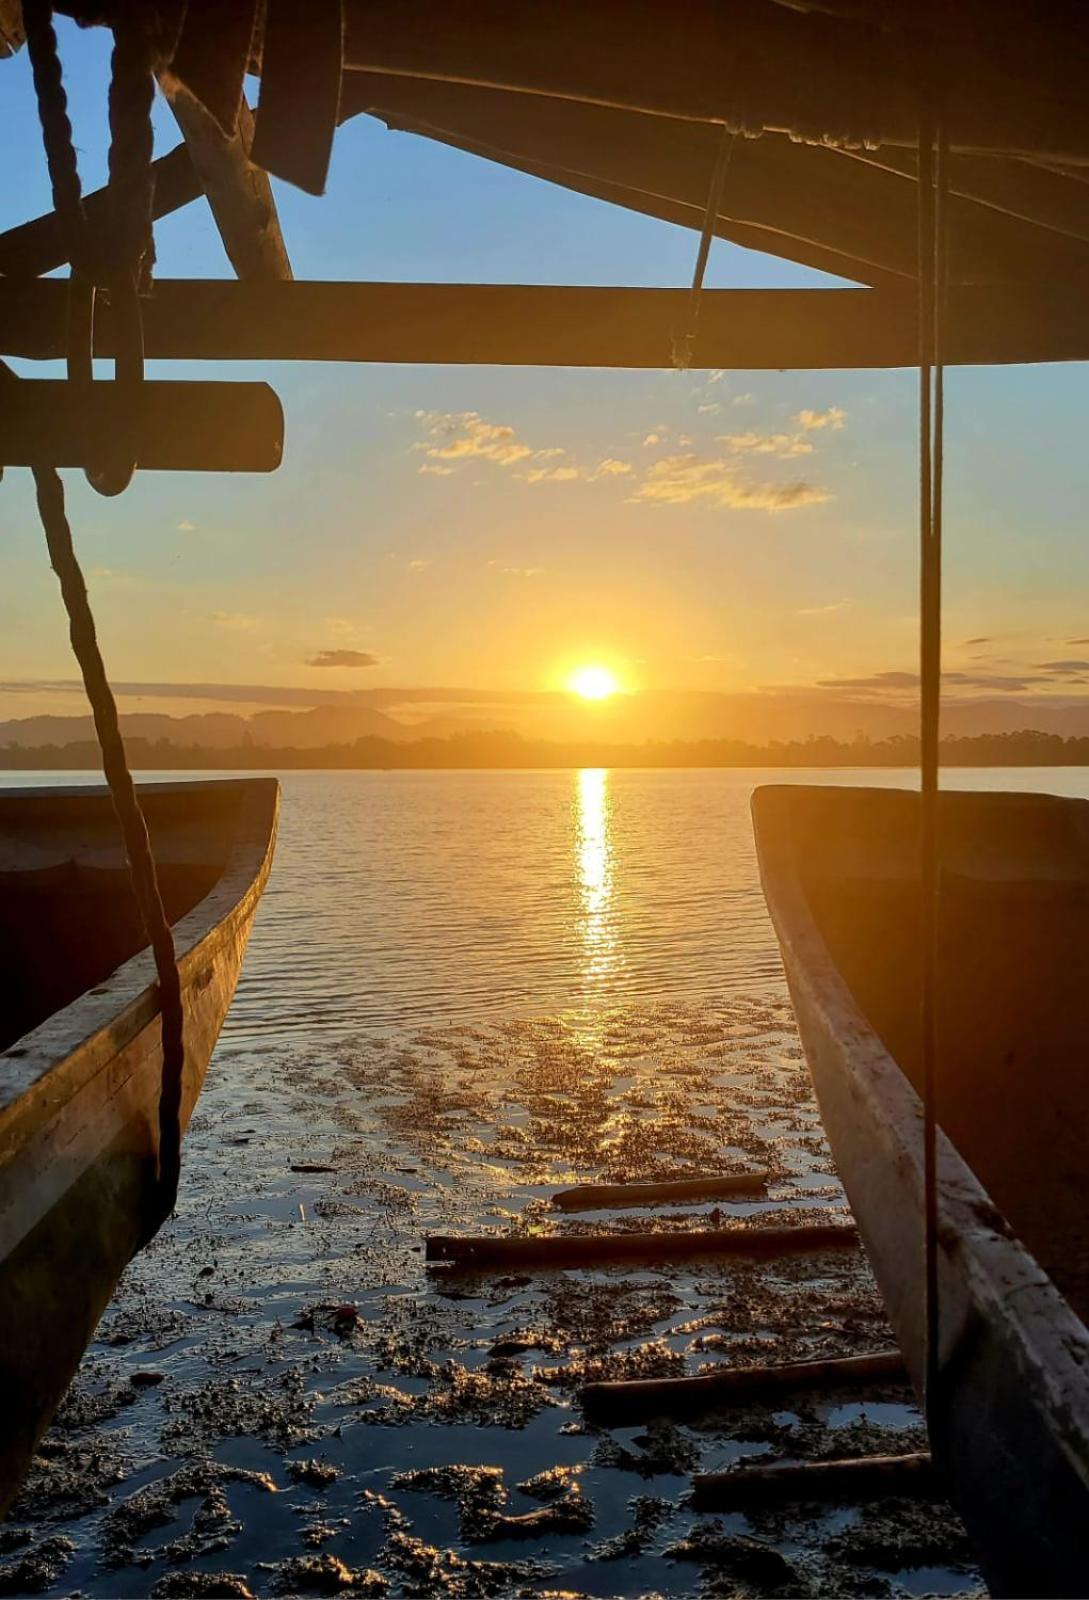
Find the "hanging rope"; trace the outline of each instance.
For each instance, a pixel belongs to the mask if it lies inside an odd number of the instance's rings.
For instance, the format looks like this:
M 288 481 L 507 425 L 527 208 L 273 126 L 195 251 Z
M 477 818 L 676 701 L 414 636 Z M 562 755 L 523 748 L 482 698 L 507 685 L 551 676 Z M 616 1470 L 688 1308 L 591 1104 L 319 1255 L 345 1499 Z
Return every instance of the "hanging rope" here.
M 679 348 L 674 350 L 674 364 L 679 370 L 688 371 L 692 361 L 702 301 L 704 282 L 711 244 L 713 240 L 724 187 L 737 137 L 737 128 L 723 124 L 714 164 L 690 293 L 688 320 L 684 338 Z
M 943 339 L 947 273 L 947 144 L 940 116 L 927 104 L 920 117 L 918 156 L 918 305 L 920 428 L 920 695 L 921 825 L 920 832 L 921 1044 L 923 1089 L 924 1201 L 924 1269 L 927 1411 L 932 1425 L 936 1417 L 935 1399 L 940 1375 L 938 1247 L 937 1096 L 938 1015 L 937 994 L 940 895 L 938 801 L 941 675 L 942 520 L 944 405 Z
M 117 321 L 128 315 L 132 365 L 117 375 L 135 401 L 142 376 L 142 344 L 136 288 L 137 274 L 150 255 L 152 139 L 150 117 L 153 90 L 149 46 L 137 16 L 116 29 L 110 96 L 110 178 L 112 230 L 105 255 L 88 234 L 52 13 L 49 0 L 24 0 L 24 16 L 54 205 L 71 239 L 72 286 L 86 285 L 90 295 L 75 294 L 70 301 L 70 374 L 90 385 L 94 286 L 107 281 Z M 157 1191 L 151 1214 L 145 1220 L 142 1243 L 151 1237 L 175 1206 L 180 1168 L 180 1118 L 184 1063 L 183 1007 L 173 937 L 162 900 L 146 822 L 127 763 L 115 702 L 105 671 L 85 583 L 75 552 L 60 476 L 53 466 L 34 468 L 38 509 L 68 618 L 70 638 L 92 711 L 105 775 L 124 840 L 133 891 L 155 961 L 161 1017 L 162 1077 L 160 1086 Z M 122 441 L 122 457 L 130 447 L 131 440 Z

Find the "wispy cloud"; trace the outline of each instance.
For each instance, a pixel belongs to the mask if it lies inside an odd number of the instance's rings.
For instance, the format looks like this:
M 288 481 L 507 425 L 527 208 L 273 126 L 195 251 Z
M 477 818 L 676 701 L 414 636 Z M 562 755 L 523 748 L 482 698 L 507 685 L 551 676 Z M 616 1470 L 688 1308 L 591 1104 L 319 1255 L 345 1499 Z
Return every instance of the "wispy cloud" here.
M 823 411 L 804 409 L 795 414 L 794 419 L 802 429 L 809 431 L 828 429 L 836 431 L 841 430 L 845 425 L 846 412 L 838 406 L 832 406 Z
M 660 445 L 662 441 L 662 437 L 660 433 L 655 431 L 651 431 L 643 438 L 643 447 L 650 448 Z
M 724 444 L 734 453 L 771 455 L 781 459 L 814 454 L 814 446 L 812 442 L 797 434 L 775 433 L 761 433 L 753 430 L 743 432 L 716 436 L 718 442 Z
M 341 648 L 320 650 L 305 661 L 307 666 L 317 668 L 369 668 L 379 664 L 381 658 L 370 652 Z
M 652 465 L 630 499 L 634 502 L 674 505 L 697 504 L 719 508 L 763 510 L 777 512 L 823 503 L 831 498 L 827 489 L 801 480 L 783 484 L 751 482 L 740 477 L 734 464 L 722 459 L 701 457 L 693 452 L 661 458 Z
M 990 672 L 947 671 L 942 674 L 943 687 L 952 690 L 965 690 L 999 695 L 1057 688 L 1056 674 L 1033 670 L 1021 673 L 1002 674 Z M 837 677 L 818 680 L 817 688 L 868 697 L 881 697 L 896 700 L 916 698 L 920 680 L 917 673 L 906 671 L 884 671 L 865 676 L 853 677 Z M 1083 681 L 1071 674 L 1064 681 Z
M 528 485 L 589 482 L 630 475 L 634 470 L 631 462 L 608 456 L 591 465 L 571 460 L 565 447 L 555 445 L 535 447 L 524 442 L 511 425 L 490 421 L 476 412 L 447 413 L 419 410 L 414 415 L 426 427 L 429 437 L 413 447 L 426 455 L 418 470 L 422 474 L 448 478 L 463 464 L 485 462 L 504 470 L 514 468 L 513 476 Z
M 530 446 L 518 439 L 512 426 L 488 421 L 476 412 L 448 413 L 420 410 L 415 413 L 418 420 L 424 423 L 434 442 L 418 445 L 432 462 L 447 463 L 471 460 L 486 460 L 502 467 L 509 467 L 535 454 Z
M 187 519 L 183 519 L 177 525 L 176 531 L 181 532 L 187 532 L 196 531 L 196 524 Z
M 844 597 L 836 601 L 818 606 L 797 608 L 796 615 L 801 616 L 818 616 L 836 613 L 848 607 L 851 603 L 849 598 Z
M 232 612 L 219 610 L 210 614 L 209 620 L 217 626 L 231 631 L 246 632 L 253 632 L 261 626 L 262 619 L 256 616 L 239 612 Z
M 523 481 L 533 484 L 544 482 L 574 482 L 586 476 L 579 468 L 571 465 L 559 465 L 551 467 L 535 467 L 516 475 Z

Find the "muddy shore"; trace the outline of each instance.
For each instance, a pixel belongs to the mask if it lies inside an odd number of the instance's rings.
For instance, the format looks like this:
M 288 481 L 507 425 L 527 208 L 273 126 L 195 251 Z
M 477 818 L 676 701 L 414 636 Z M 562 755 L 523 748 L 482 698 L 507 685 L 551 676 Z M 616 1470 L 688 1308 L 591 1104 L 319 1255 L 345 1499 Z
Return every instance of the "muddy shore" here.
M 926 1447 L 910 1391 L 893 1381 L 858 1392 L 788 1395 L 685 1422 L 598 1429 L 583 1420 L 577 1393 L 588 1378 L 696 1373 L 718 1365 L 861 1353 L 891 1340 L 870 1271 L 855 1249 L 767 1262 L 720 1261 L 451 1276 L 423 1264 L 427 1233 L 684 1226 L 693 1223 L 847 1221 L 787 1006 L 776 1000 L 734 1000 L 715 1005 L 626 1008 L 587 1024 L 561 1017 L 353 1038 L 313 1047 L 221 1047 L 186 1144 L 182 1196 L 176 1218 L 129 1270 L 0 1538 L 0 1594 L 111 1595 L 902 1595 L 983 1593 L 961 1527 L 947 1506 L 889 1498 L 867 1506 L 699 1515 L 687 1502 L 692 1473 L 747 1460 L 802 1460 Z M 659 1178 L 740 1168 L 770 1171 L 767 1197 L 565 1217 L 548 1208 L 550 1193 L 571 1183 Z

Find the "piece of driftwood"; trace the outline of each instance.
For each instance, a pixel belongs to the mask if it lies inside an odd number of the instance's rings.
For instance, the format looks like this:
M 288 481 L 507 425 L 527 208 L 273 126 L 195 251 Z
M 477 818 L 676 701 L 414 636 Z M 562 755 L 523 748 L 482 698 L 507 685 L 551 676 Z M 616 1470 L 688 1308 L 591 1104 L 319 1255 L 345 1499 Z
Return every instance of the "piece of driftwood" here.
M 733 1401 L 744 1402 L 757 1395 L 790 1389 L 842 1387 L 893 1380 L 907 1380 L 901 1352 L 894 1349 L 850 1357 L 755 1366 L 721 1368 L 711 1373 L 688 1377 L 599 1382 L 588 1384 L 580 1395 L 585 1412 L 599 1422 L 635 1421 L 658 1415 L 674 1416 L 699 1413 Z
M 131 418 L 122 393 L 113 381 L 96 382 L 92 394 L 63 380 L 7 380 L 0 391 L 0 465 L 21 466 L 48 464 L 58 467 L 85 466 L 100 458 L 107 447 L 131 426 L 135 431 L 135 452 L 140 469 L 224 472 L 270 472 L 280 464 L 283 447 L 283 412 L 275 392 L 265 383 L 145 381 Z
M 710 1176 L 628 1184 L 582 1184 L 552 1195 L 551 1205 L 564 1212 L 644 1205 L 673 1201 L 685 1203 L 699 1200 L 762 1193 L 766 1187 L 769 1175 L 764 1172 L 736 1172 Z
M 737 1467 L 723 1472 L 696 1475 L 693 1480 L 692 1501 L 696 1509 L 727 1511 L 757 1504 L 792 1501 L 858 1501 L 886 1496 L 928 1495 L 940 1492 L 929 1453 L 922 1452 L 897 1455 L 878 1455 L 829 1461 Z
M 690 312 L 688 290 L 566 286 L 297 281 L 288 283 L 158 279 L 142 307 L 148 358 L 214 360 L 291 360 L 670 369 Z M 704 290 L 692 368 L 797 369 L 910 367 L 917 361 L 917 310 L 913 289 Z M 1089 358 L 1089 314 L 1083 299 L 1008 285 L 950 285 L 946 365 L 1079 360 Z M 66 285 L 60 281 L 17 282 L 0 279 L 0 353 L 40 360 L 63 358 L 66 339 Z M 114 354 L 109 307 L 102 308 L 95 325 L 96 354 Z
M 512 1236 L 494 1235 L 472 1236 L 431 1235 L 426 1240 L 426 1261 L 463 1268 L 556 1267 L 620 1260 L 659 1261 L 723 1255 L 770 1257 L 858 1245 L 858 1236 L 853 1226 L 827 1225 L 789 1227 L 736 1227 L 727 1229 Z

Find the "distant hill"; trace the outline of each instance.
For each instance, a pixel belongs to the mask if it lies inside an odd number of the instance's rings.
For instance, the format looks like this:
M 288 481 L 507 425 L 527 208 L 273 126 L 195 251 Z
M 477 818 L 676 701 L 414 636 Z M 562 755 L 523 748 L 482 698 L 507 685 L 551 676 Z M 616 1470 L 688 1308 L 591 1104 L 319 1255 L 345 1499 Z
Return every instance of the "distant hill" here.
M 675 742 L 740 741 L 755 748 L 825 737 L 847 744 L 859 737 L 873 742 L 915 736 L 919 713 L 909 699 L 841 695 L 830 691 L 785 689 L 731 694 L 687 691 L 646 691 L 588 707 L 568 695 L 551 693 L 510 695 L 467 692 L 461 701 L 454 690 L 369 691 L 384 703 L 358 697 L 293 709 L 280 707 L 202 711 L 186 715 L 140 710 L 121 713 L 126 738 L 188 750 L 219 752 L 243 749 L 314 752 L 373 739 L 395 744 L 431 739 L 508 735 L 534 741 L 625 746 Z M 1010 697 L 946 698 L 942 713 L 943 732 L 954 737 L 1015 734 L 1027 728 L 1064 738 L 1089 737 L 1089 698 Z M 41 750 L 94 739 L 91 716 L 38 715 L 0 721 L 0 746 Z
M 333 744 L 350 744 L 361 738 L 376 737 L 395 742 L 425 736 L 444 736 L 465 726 L 450 718 L 436 718 L 412 727 L 380 710 L 369 707 L 323 705 L 300 711 L 260 710 L 247 717 L 233 713 L 208 712 L 179 717 L 155 712 L 122 713 L 120 721 L 126 738 L 165 743 L 181 748 L 224 750 L 250 744 L 264 748 L 316 749 Z M 91 716 L 38 716 L 0 721 L 0 745 L 26 749 L 75 743 L 95 738 Z
M 392 740 L 370 736 L 348 743 L 311 748 L 270 746 L 252 741 L 229 747 L 187 746 L 131 736 L 127 742 L 130 764 L 135 770 L 302 769 L 379 770 L 385 769 L 452 770 L 582 768 L 843 767 L 914 767 L 919 759 L 918 738 L 897 736 L 883 740 L 814 738 L 757 745 L 738 740 L 650 741 L 639 744 L 613 744 L 596 741 L 527 740 L 514 733 L 467 733 L 451 737 Z M 940 757 L 944 766 L 1089 766 L 1089 736 L 1069 738 L 1032 729 L 1011 733 L 945 737 Z M 92 738 L 58 745 L 0 747 L 0 767 L 12 770 L 99 768 L 99 750 Z

